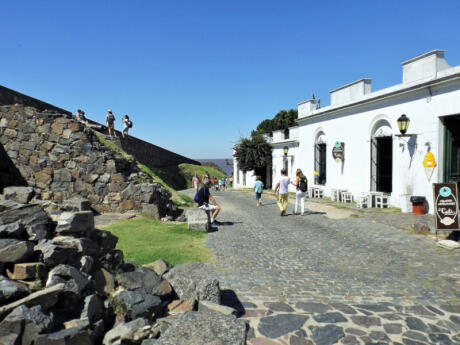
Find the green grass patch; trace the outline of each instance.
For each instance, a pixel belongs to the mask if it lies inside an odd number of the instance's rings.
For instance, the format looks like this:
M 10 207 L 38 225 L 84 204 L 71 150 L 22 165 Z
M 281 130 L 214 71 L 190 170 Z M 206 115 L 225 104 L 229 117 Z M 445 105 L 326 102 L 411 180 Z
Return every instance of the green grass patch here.
M 186 224 L 175 224 L 159 222 L 151 218 L 144 216 L 139 216 L 133 219 L 120 221 L 104 227 L 104 230 L 108 230 L 119 238 L 117 249 L 123 250 L 126 260 L 134 261 L 140 264 L 146 264 L 161 258 L 175 265 L 187 262 L 198 261 L 210 261 L 211 257 L 211 253 L 206 249 L 205 240 L 207 234 L 188 230 Z

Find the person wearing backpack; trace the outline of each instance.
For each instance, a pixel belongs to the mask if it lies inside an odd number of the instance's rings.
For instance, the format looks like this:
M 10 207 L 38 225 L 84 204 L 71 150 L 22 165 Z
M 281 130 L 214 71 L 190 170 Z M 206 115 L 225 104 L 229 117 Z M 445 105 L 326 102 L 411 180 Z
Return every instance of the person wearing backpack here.
M 131 120 L 130 119 L 128 114 L 126 114 L 122 119 L 123 125 L 124 123 L 124 128 L 122 132 L 123 137 L 127 136 L 128 134 L 129 129 L 132 128 L 133 124 Z
M 219 222 L 215 219 L 220 212 L 221 208 L 217 203 L 214 197 L 210 193 L 210 189 L 212 186 L 212 182 L 208 180 L 201 189 L 199 189 L 194 198 L 194 202 L 198 203 L 198 207 L 206 211 L 212 212 L 210 219 L 212 225 L 219 225 Z
M 306 193 L 308 190 L 308 183 L 307 179 L 303 173 L 301 169 L 297 169 L 296 172 L 296 179 L 295 183 L 291 183 L 296 187 L 296 198 L 294 214 L 297 214 L 298 206 L 300 203 L 301 211 L 301 215 L 304 216 L 305 202 Z
M 106 117 L 106 123 L 108 130 L 109 137 L 116 136 L 114 128 L 115 118 L 115 117 L 111 109 L 108 109 Z

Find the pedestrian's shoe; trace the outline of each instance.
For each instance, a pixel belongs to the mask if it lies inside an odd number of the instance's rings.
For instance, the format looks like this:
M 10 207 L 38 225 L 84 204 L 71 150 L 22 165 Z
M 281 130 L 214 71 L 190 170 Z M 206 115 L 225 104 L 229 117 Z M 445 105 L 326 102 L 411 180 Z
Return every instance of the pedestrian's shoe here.
M 211 223 L 211 225 L 216 226 L 222 224 L 218 221 L 216 220 L 212 220 L 214 221 Z
M 282 211 L 281 212 L 280 216 L 284 216 L 285 215 L 285 211 L 284 210 Z
M 301 213 L 301 216 L 304 216 L 304 213 Z

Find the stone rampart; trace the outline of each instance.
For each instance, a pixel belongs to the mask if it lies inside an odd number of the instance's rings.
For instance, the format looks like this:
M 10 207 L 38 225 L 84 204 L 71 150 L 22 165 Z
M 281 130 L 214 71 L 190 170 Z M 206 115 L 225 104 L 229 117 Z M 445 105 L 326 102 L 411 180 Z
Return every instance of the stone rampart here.
M 21 105 L 0 106 L 0 143 L 8 157 L 29 185 L 34 188 L 38 199 L 55 201 L 59 203 L 74 196 L 78 196 L 88 199 L 94 209 L 100 212 L 122 212 L 130 210 L 142 210 L 144 204 L 155 204 L 158 208 L 158 216 L 163 216 L 169 203 L 169 192 L 155 182 L 147 175 L 139 170 L 134 160 L 124 157 L 101 144 L 92 131 L 76 121 L 71 115 L 47 111 L 40 111 L 34 108 Z

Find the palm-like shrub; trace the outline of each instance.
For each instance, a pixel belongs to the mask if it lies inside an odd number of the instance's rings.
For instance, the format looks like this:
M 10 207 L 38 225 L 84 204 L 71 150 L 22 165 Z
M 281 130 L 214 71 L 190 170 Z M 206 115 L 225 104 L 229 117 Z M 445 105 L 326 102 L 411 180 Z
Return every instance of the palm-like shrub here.
M 235 154 L 234 152 L 234 157 L 237 161 L 240 169 L 243 171 L 248 171 L 253 170 L 264 167 L 268 164 L 270 164 L 271 158 L 271 152 L 272 148 L 262 135 L 254 132 L 250 138 L 240 138 L 239 142 L 234 146 Z

